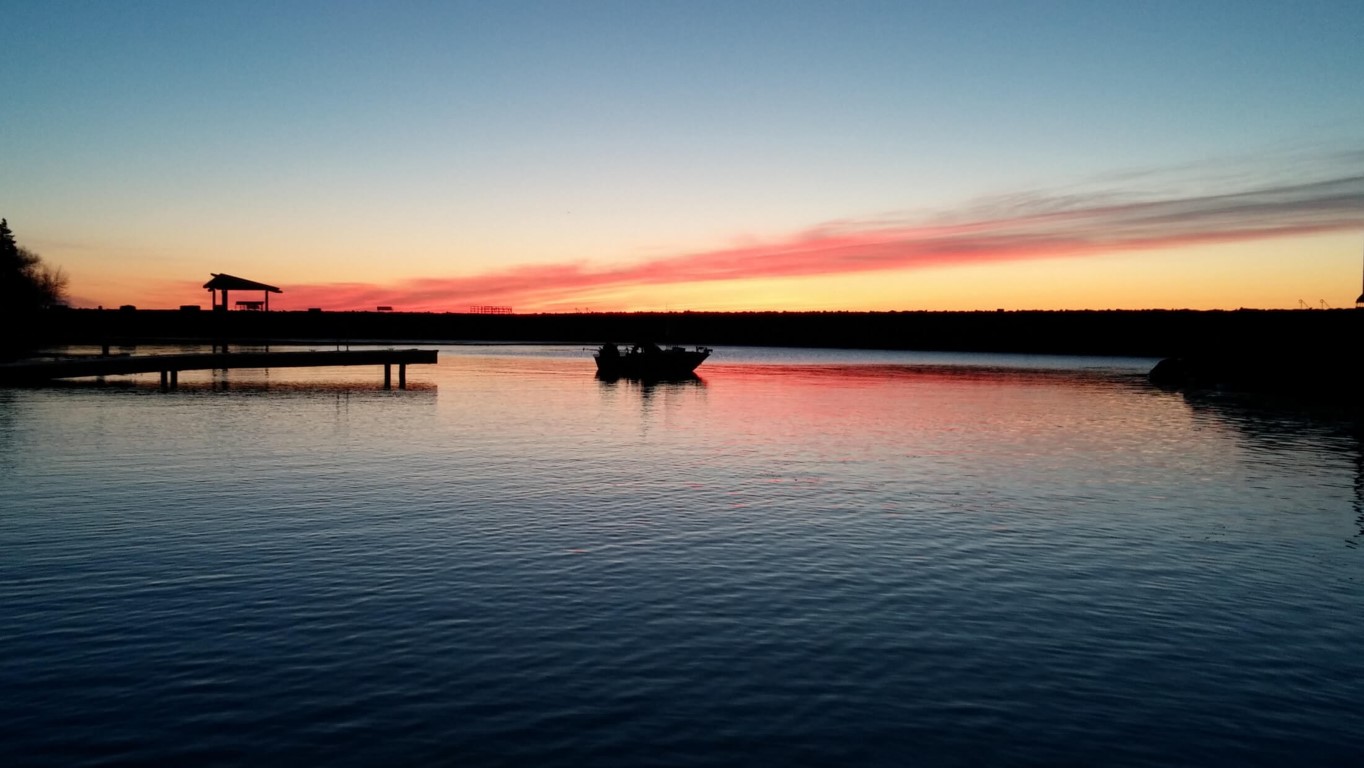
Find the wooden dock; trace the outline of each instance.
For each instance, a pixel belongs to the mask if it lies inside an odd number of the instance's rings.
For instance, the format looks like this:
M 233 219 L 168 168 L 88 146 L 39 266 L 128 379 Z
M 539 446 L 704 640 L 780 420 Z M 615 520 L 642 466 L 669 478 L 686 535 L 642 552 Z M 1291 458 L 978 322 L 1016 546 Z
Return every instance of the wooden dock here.
M 160 372 L 162 389 L 177 387 L 179 372 L 189 370 L 223 370 L 235 368 L 265 368 L 382 365 L 384 369 L 384 389 L 392 388 L 392 366 L 398 365 L 398 388 L 406 389 L 406 366 L 410 364 L 436 364 L 437 350 L 401 349 L 376 350 L 251 352 L 226 352 L 86 357 L 0 364 L 0 385 L 35 384 L 61 379 Z

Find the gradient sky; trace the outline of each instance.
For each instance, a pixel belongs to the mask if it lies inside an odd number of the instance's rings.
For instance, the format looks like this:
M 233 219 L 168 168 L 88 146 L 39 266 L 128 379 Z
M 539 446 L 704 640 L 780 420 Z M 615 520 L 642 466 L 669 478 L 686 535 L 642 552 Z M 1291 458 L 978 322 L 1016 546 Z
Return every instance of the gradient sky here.
M 1254 0 L 774 2 L 139 2 L 0 0 L 0 211 L 22 243 L 67 272 L 75 305 L 168 307 L 209 301 L 200 285 L 218 271 L 282 286 L 271 307 L 456 311 L 490 303 L 527 311 L 611 310 L 1216 308 L 1350 305 L 1360 290 L 1364 224 L 1364 1 L 1284 2 Z

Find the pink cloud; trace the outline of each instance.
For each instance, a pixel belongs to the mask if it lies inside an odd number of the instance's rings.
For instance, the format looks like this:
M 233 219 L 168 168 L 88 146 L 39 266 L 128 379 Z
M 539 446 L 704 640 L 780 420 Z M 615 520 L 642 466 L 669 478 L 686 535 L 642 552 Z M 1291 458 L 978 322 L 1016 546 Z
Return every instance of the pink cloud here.
M 371 309 L 382 304 L 409 311 L 466 311 L 472 304 L 510 305 L 523 312 L 587 303 L 599 292 L 651 285 L 846 274 L 1100 254 L 1117 250 L 1165 248 L 1347 230 L 1364 227 L 1364 176 L 1349 176 L 1308 184 L 1269 186 L 1224 194 L 1119 202 L 1104 193 L 1086 197 L 1035 194 L 1017 196 L 961 214 L 949 223 L 835 221 L 777 240 L 608 266 L 575 263 L 518 267 L 465 276 L 413 279 L 394 284 L 328 283 L 289 286 L 276 303 L 281 308 Z

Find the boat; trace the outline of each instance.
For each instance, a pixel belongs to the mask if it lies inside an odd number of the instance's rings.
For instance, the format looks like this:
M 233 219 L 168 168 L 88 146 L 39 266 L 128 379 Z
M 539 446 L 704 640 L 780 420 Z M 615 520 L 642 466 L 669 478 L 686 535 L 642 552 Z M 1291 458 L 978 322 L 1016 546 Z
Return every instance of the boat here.
M 691 349 L 678 346 L 663 348 L 651 343 L 635 344 L 622 351 L 614 342 L 601 345 L 594 355 L 598 376 L 606 379 L 625 378 L 655 380 L 681 379 L 693 377 L 695 369 L 713 352 L 710 348 L 698 346 Z

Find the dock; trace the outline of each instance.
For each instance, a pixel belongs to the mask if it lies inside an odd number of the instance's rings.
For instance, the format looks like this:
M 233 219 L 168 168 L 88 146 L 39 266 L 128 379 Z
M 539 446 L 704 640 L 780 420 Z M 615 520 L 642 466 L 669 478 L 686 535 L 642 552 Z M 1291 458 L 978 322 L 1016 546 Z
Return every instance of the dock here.
M 0 385 L 37 384 L 62 379 L 160 372 L 162 390 L 177 387 L 179 372 L 189 370 L 225 370 L 235 368 L 267 368 L 383 365 L 383 388 L 392 388 L 392 366 L 398 366 L 398 389 L 406 389 L 406 366 L 413 364 L 436 364 L 438 350 L 406 349 L 379 350 L 295 351 L 269 352 L 220 352 L 146 355 L 106 356 L 19 362 L 0 364 Z

